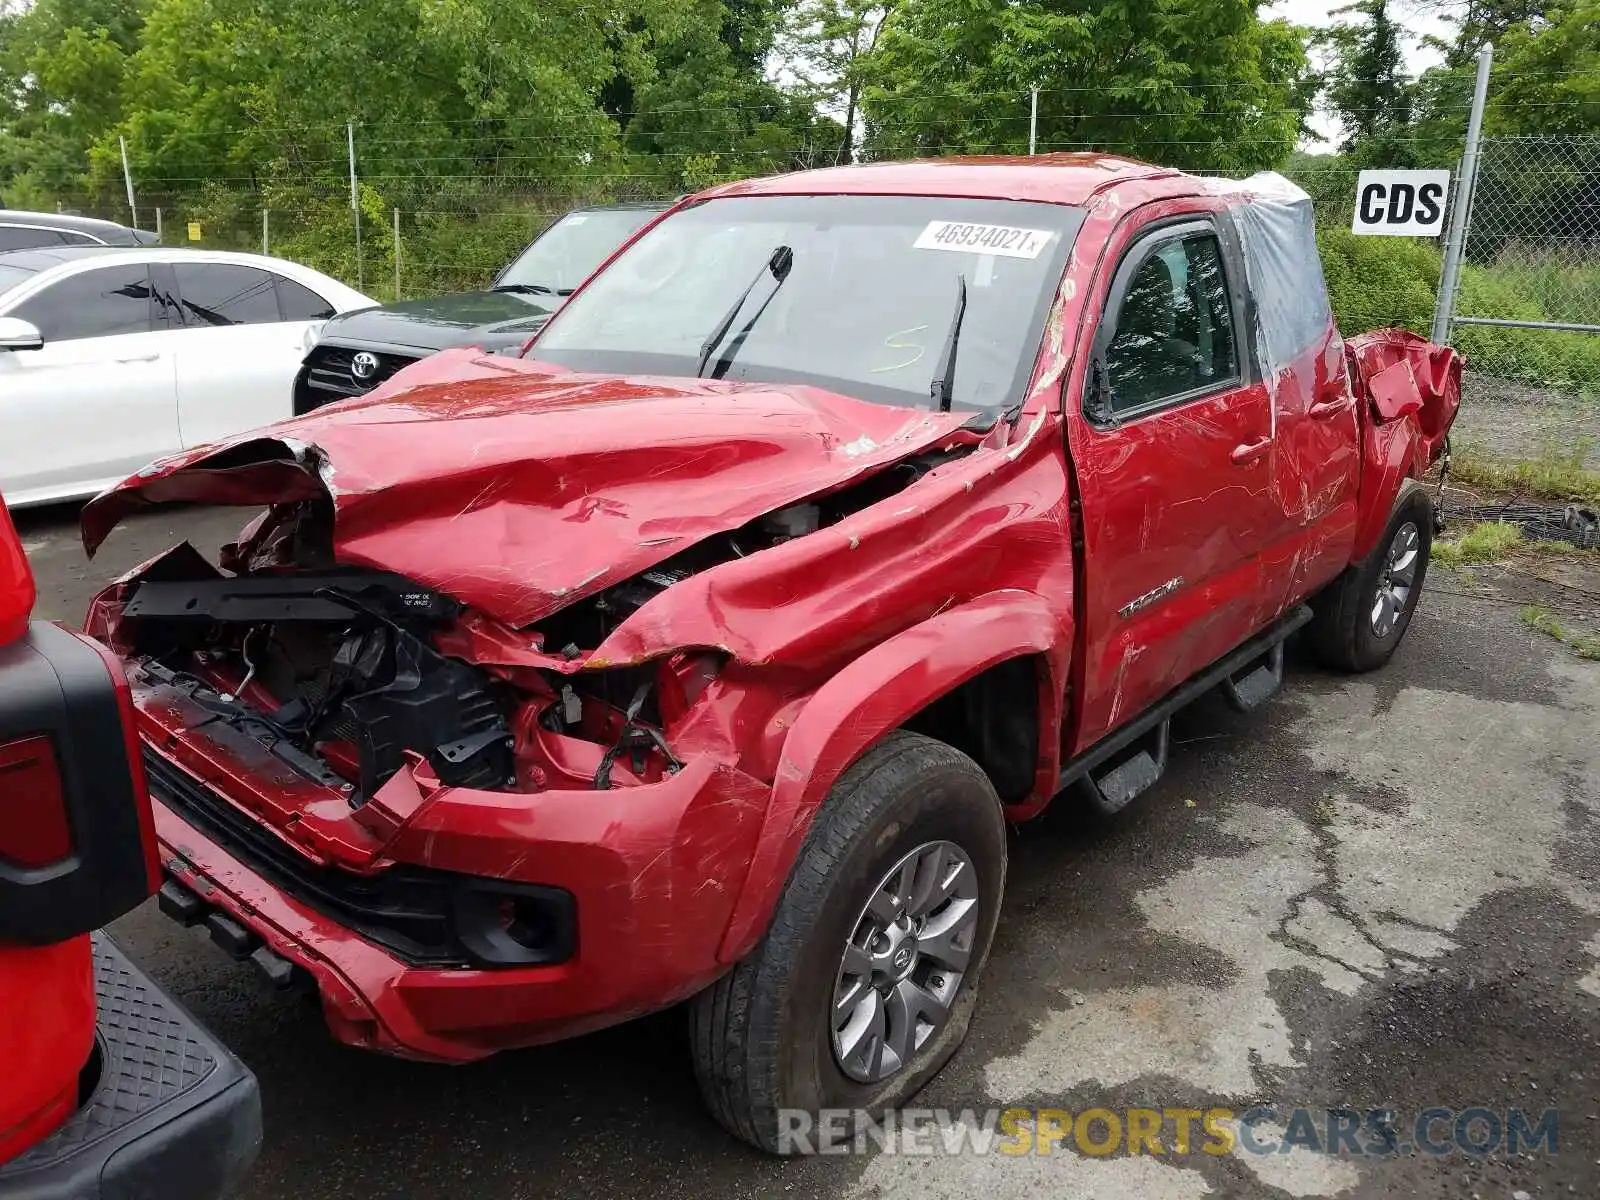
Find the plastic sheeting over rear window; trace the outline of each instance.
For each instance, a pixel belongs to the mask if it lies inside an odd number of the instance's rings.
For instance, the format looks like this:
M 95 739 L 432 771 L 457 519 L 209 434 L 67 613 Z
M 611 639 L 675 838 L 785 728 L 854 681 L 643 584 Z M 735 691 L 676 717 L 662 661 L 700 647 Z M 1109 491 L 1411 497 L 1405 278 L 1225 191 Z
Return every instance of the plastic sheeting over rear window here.
M 1264 172 L 1243 181 L 1210 180 L 1215 189 L 1244 195 L 1244 202 L 1229 209 L 1243 247 L 1249 287 L 1256 303 L 1254 333 L 1258 354 L 1269 384 L 1300 355 L 1323 341 L 1333 320 L 1315 237 L 1313 206 L 1309 195 L 1282 175 Z

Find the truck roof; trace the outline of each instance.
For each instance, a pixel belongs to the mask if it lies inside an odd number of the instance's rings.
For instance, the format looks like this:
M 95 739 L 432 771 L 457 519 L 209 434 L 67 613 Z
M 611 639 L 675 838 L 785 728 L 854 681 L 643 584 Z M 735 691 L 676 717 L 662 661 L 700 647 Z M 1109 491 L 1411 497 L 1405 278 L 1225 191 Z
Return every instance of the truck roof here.
M 1072 205 L 1085 204 L 1096 193 L 1118 182 L 1158 179 L 1192 183 L 1194 189 L 1179 187 L 1177 191 L 1199 190 L 1200 181 L 1176 171 L 1116 155 L 1093 153 L 1053 153 L 1033 156 L 977 156 L 854 165 L 805 171 L 729 183 L 701 193 L 701 198 L 736 195 L 855 194 L 922 195 L 1021 200 Z

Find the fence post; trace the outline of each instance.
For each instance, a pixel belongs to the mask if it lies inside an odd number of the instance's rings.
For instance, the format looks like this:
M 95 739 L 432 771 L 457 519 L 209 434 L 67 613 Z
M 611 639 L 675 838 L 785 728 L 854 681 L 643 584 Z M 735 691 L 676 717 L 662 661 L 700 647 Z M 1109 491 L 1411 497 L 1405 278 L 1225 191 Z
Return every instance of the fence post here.
M 358 285 L 356 290 L 364 292 L 364 264 L 362 251 L 361 218 L 358 195 L 355 152 L 353 132 L 353 120 L 347 123 L 347 138 L 351 205 L 353 213 Z
M 1469 120 L 1464 151 L 1458 173 L 1456 192 L 1451 211 L 1451 219 L 1430 339 L 1436 344 L 1447 344 L 1452 334 L 1452 320 L 1470 208 L 1475 190 L 1481 128 L 1493 55 L 1493 44 L 1487 41 L 1479 52 L 1474 94 Z
M 400 210 L 396 206 L 393 210 L 393 250 L 394 272 L 394 298 L 397 302 L 401 297 L 401 251 Z
M 162 208 L 158 205 L 155 209 L 155 231 L 157 244 L 163 244 L 164 240 L 163 229 L 163 219 Z
M 119 135 L 119 143 L 127 196 L 130 209 L 131 226 L 137 230 L 138 221 L 134 187 L 127 153 L 125 137 Z
M 262 254 L 265 256 L 270 254 L 269 210 L 264 207 L 262 211 Z
M 1036 152 L 1036 140 L 1038 113 L 1039 88 L 1035 87 L 1031 89 L 1031 99 L 1028 154 L 1032 157 Z

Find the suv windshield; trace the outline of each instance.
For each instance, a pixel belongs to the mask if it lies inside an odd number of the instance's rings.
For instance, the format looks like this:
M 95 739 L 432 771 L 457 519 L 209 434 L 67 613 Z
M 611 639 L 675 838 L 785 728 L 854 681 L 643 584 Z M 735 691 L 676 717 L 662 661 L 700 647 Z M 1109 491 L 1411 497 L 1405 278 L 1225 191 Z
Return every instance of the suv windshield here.
M 25 268 L 0 263 L 0 295 L 19 285 L 32 277 L 36 271 Z
M 753 278 L 757 281 L 732 328 L 749 329 L 721 377 L 782 383 L 805 382 L 874 402 L 932 407 L 930 392 L 956 311 L 960 276 L 968 294 L 954 371 L 953 407 L 999 410 L 1020 401 L 1072 240 L 1085 218 L 1082 209 L 1032 202 L 885 196 L 748 196 L 716 199 L 678 212 L 649 231 L 552 319 L 530 354 L 581 371 L 694 376 L 704 345 Z M 788 248 L 793 258 L 781 283 L 762 269 L 778 248 Z
M 494 286 L 502 289 L 541 288 L 560 293 L 571 291 L 584 281 L 621 243 L 661 210 L 651 208 L 585 210 L 570 213 L 550 227 L 501 273 Z

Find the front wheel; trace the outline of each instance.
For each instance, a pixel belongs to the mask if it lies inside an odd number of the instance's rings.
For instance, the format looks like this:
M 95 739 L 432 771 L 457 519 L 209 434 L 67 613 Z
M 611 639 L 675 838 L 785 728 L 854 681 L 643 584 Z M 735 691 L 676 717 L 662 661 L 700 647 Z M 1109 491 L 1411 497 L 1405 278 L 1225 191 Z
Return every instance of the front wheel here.
M 986 776 L 968 756 L 932 738 L 897 730 L 847 770 L 816 817 L 767 933 L 755 951 L 690 1005 L 696 1074 L 711 1112 L 734 1134 L 772 1153 L 818 1150 L 829 1136 L 850 1136 L 852 1115 L 897 1107 L 917 1092 L 959 1048 L 970 1022 L 980 974 L 995 933 L 1006 863 L 1005 826 L 998 797 Z M 824 1122 L 821 1110 L 841 1110 L 844 1115 Z
M 1351 566 L 1312 601 L 1313 619 L 1308 632 L 1317 657 L 1326 667 L 1362 673 L 1386 665 L 1404 637 L 1419 599 L 1430 558 L 1434 524 L 1433 504 L 1424 488 L 1413 484 L 1403 491 L 1384 534 L 1366 559 Z

